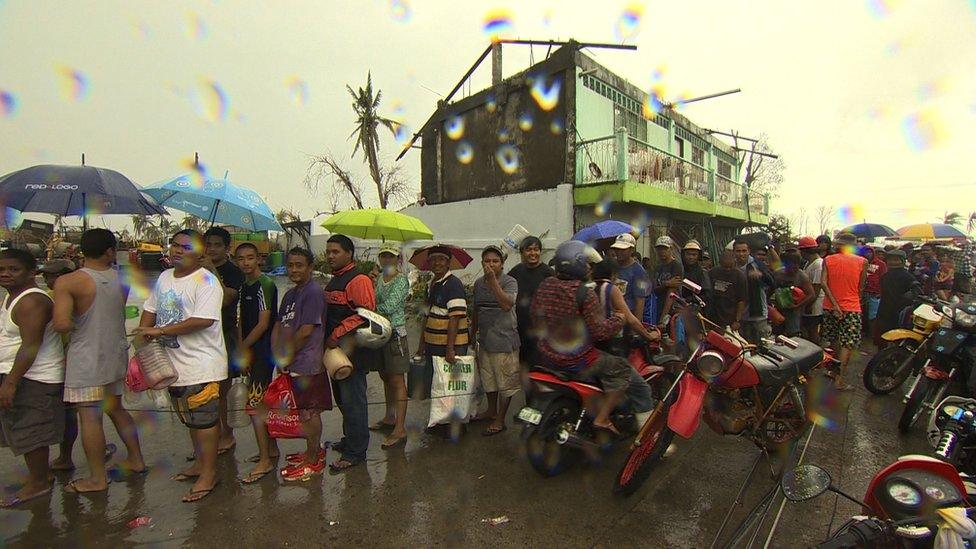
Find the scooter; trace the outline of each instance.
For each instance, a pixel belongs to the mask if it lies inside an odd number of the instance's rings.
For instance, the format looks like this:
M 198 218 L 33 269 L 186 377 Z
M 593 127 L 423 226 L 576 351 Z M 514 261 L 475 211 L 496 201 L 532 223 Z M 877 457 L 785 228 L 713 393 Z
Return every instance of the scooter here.
M 751 345 L 707 320 L 700 312 L 704 303 L 694 295 L 691 303 L 677 295 L 671 295 L 686 307 L 695 310 L 701 326 L 711 325 L 686 364 L 677 374 L 677 379 L 641 428 L 615 481 L 613 492 L 628 496 L 640 487 L 650 474 L 653 464 L 663 456 L 675 434 L 687 439 L 697 431 L 702 415 L 712 429 L 720 434 L 745 435 L 766 451 L 797 438 L 807 423 L 803 398 L 799 390 L 810 370 L 836 363 L 832 356 L 813 343 L 799 338 L 778 337 L 775 341 L 766 341 L 760 346 Z
M 934 457 L 951 464 L 961 472 L 971 475 L 976 473 L 976 399 L 957 396 L 949 396 L 942 400 L 936 408 L 936 413 L 931 416 L 927 433 L 928 439 L 934 449 Z
M 876 547 L 932 547 L 937 535 L 940 539 L 956 535 L 960 548 L 964 542 L 954 531 L 938 533 L 953 522 L 960 524 L 966 522 L 973 509 L 968 507 L 967 490 L 957 470 L 950 464 L 927 456 L 909 455 L 900 458 L 877 473 L 869 485 L 863 501 L 846 494 L 833 485 L 829 473 L 818 465 L 802 465 L 784 474 L 781 480 L 781 488 L 786 499 L 793 502 L 809 500 L 831 491 L 861 506 L 866 516 L 853 517 L 816 547 L 823 548 Z

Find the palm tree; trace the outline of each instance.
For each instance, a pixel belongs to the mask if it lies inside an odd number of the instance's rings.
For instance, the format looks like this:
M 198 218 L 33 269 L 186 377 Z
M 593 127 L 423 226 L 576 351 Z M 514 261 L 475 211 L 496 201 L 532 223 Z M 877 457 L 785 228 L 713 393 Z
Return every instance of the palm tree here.
M 366 88 L 360 87 L 356 92 L 347 84 L 347 90 L 354 100 L 352 104 L 353 109 L 357 116 L 356 127 L 349 137 L 356 137 L 356 142 L 353 155 L 361 148 L 364 153 L 371 177 L 376 185 L 381 208 L 387 208 L 387 195 L 384 191 L 383 178 L 379 165 L 378 151 L 380 146 L 377 130 L 380 124 L 394 133 L 397 122 L 380 116 L 377 112 L 382 96 L 382 90 L 377 90 L 374 94 L 371 82 L 371 74 L 368 72 Z
M 946 212 L 943 218 L 942 223 L 947 225 L 956 226 L 960 224 L 964 219 L 963 215 L 957 212 Z
M 976 211 L 970 213 L 967 219 L 966 232 L 971 234 L 976 228 Z
M 198 217 L 191 214 L 187 214 L 184 218 L 182 222 L 183 228 L 187 229 L 191 229 L 201 233 L 205 232 L 206 221 Z
M 152 223 L 149 217 L 144 215 L 132 215 L 130 219 L 133 225 L 133 235 L 136 240 L 138 240 L 142 238 L 147 229 Z

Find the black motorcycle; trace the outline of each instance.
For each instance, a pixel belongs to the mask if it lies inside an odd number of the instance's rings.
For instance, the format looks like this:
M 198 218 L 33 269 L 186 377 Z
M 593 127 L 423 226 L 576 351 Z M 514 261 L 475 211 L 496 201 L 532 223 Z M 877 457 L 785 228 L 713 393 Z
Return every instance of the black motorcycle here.
M 905 407 L 898 423 L 899 431 L 907 433 L 923 414 L 934 409 L 941 401 L 951 383 L 960 382 L 967 386 L 976 348 L 976 303 L 961 303 L 946 312 L 952 323 L 951 327 L 940 327 L 927 341 L 927 359 L 920 372 L 910 387 L 904 399 Z
M 955 466 L 960 472 L 972 475 L 976 470 L 976 399 L 954 396 L 950 396 L 941 401 L 929 425 L 928 438 L 935 448 L 934 456 Z

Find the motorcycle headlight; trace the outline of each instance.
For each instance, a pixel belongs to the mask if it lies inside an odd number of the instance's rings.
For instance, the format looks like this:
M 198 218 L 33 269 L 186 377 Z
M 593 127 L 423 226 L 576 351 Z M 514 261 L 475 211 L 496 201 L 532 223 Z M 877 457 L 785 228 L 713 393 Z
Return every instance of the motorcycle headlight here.
M 971 328 L 976 326 L 976 315 L 970 314 L 965 312 L 961 309 L 957 308 L 954 315 L 954 322 L 963 328 Z
M 710 379 L 719 375 L 724 371 L 726 366 L 724 357 L 719 353 L 715 351 L 704 351 L 699 357 L 697 364 L 697 371 L 703 379 Z

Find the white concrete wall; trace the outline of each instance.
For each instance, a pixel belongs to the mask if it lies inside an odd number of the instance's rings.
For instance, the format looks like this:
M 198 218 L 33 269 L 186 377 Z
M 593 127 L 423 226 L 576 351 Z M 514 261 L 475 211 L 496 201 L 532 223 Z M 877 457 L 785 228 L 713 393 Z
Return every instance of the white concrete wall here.
M 536 191 L 434 205 L 408 207 L 401 212 L 421 219 L 434 233 L 435 241 L 462 246 L 475 260 L 466 270 L 456 273 L 469 284 L 480 275 L 480 251 L 489 244 L 500 244 L 516 224 L 522 224 L 531 234 L 538 235 L 549 231 L 543 242 L 545 262 L 557 245 L 573 235 L 573 206 L 572 185 L 564 184 L 550 190 Z M 518 252 L 509 249 L 509 256 L 506 266 L 506 270 L 519 262 Z

